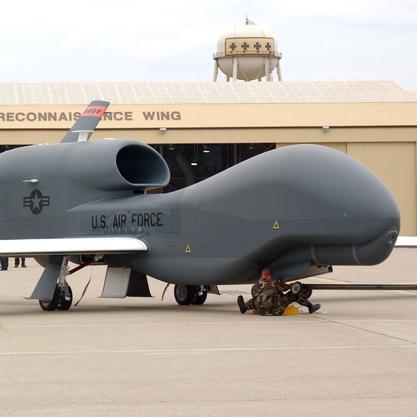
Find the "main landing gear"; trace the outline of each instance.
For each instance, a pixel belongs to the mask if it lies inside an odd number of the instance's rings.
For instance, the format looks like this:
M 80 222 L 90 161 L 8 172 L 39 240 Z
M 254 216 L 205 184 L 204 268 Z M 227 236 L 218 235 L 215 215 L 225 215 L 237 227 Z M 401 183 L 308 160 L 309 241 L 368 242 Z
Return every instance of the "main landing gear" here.
M 66 311 L 70 309 L 73 300 L 73 296 L 71 288 L 68 284 L 66 280 L 67 275 L 69 275 L 68 264 L 68 258 L 63 256 L 61 267 L 59 273 L 57 282 L 53 296 L 51 300 L 39 299 L 39 303 L 42 310 L 47 311 L 53 311 L 57 310 Z
M 90 259 L 81 263 L 70 271 L 68 267 L 69 260 L 67 256 L 59 257 L 55 257 L 49 260 L 45 267 L 45 269 L 37 285 L 32 294 L 31 298 L 39 300 L 40 307 L 45 311 L 53 311 L 58 310 L 65 311 L 71 308 L 73 300 L 73 296 L 71 288 L 66 280 L 67 276 L 78 271 L 83 268 L 101 260 L 102 257 L 96 255 Z M 82 295 L 84 295 L 89 283 L 88 283 Z
M 53 296 L 52 300 L 39 300 L 40 307 L 45 311 L 52 311 L 59 310 L 64 311 L 69 310 L 72 304 L 73 296 L 71 288 L 66 282 L 63 287 L 57 285 Z
M 203 305 L 207 298 L 208 291 L 206 287 L 201 285 L 196 286 L 190 285 L 175 285 L 174 290 L 174 295 L 176 302 L 180 305 Z

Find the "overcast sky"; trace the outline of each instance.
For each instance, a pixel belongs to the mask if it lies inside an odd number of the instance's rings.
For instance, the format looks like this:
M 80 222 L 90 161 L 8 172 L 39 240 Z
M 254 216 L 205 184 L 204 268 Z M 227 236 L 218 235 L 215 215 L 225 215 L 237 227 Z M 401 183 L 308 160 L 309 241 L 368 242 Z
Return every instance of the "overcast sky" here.
M 226 29 L 243 23 L 245 15 L 274 34 L 278 40 L 278 49 L 283 53 L 282 66 L 283 77 L 287 80 L 394 80 L 405 88 L 417 91 L 417 0 L 231 0 L 227 1 L 211 0 L 202 2 L 186 0 L 165 1 L 111 0 L 29 1 L 15 0 L 2 4 L 0 31 L 0 82 L 95 81 L 145 81 L 212 80 L 212 55 L 216 50 L 217 39 Z

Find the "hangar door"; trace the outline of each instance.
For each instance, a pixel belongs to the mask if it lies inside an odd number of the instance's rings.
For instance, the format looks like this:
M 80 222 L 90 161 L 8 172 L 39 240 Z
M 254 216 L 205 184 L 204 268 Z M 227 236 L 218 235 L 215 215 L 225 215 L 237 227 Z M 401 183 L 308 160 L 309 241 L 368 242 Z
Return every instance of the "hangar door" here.
M 376 174 L 392 192 L 399 206 L 401 214 L 401 235 L 416 235 L 417 231 L 416 216 L 417 212 L 416 181 L 416 144 L 411 142 L 389 143 L 347 143 L 347 153 L 362 162 Z

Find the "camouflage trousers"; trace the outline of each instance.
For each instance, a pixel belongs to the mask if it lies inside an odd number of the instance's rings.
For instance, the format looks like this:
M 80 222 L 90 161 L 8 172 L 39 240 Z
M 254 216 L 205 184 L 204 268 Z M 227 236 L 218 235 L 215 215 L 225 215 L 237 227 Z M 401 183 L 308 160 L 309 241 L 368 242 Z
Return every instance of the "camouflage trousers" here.
M 279 294 L 270 301 L 272 302 L 268 305 L 260 302 L 258 297 L 253 298 L 246 302 L 246 307 L 250 310 L 255 310 L 258 314 L 263 315 L 276 315 L 278 316 L 283 314 L 285 310 L 291 303 L 295 302 L 308 308 L 311 304 L 309 300 L 304 298 L 299 294 L 294 294 L 290 291 L 284 294 Z

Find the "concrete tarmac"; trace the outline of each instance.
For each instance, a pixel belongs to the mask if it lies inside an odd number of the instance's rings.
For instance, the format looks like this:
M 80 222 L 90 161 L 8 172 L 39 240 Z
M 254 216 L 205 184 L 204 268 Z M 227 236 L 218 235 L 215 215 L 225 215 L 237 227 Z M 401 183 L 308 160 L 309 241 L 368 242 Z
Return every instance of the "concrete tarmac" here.
M 417 410 L 417 294 L 409 291 L 364 292 L 344 291 L 316 291 L 311 299 L 322 304 L 321 311 L 313 315 L 303 314 L 285 317 L 264 317 L 239 313 L 235 302 L 236 294 L 242 293 L 249 298 L 250 286 L 220 287 L 226 293 L 221 296 L 209 295 L 206 305 L 181 307 L 175 304 L 171 287 L 164 301 L 159 300 L 165 284 L 151 280 L 152 299 L 98 299 L 105 275 L 103 267 L 89 267 L 69 278 L 76 300 L 91 275 L 93 280 L 84 299 L 79 306 L 67 312 L 42 312 L 36 301 L 27 300 L 41 273 L 41 268 L 30 259 L 26 269 L 14 269 L 12 258 L 9 270 L 0 272 L 0 416 L 101 416 L 165 416 L 287 416 L 416 416 Z M 396 249 L 389 260 L 377 267 L 336 267 L 334 273 L 308 282 L 417 283 L 417 249 Z

